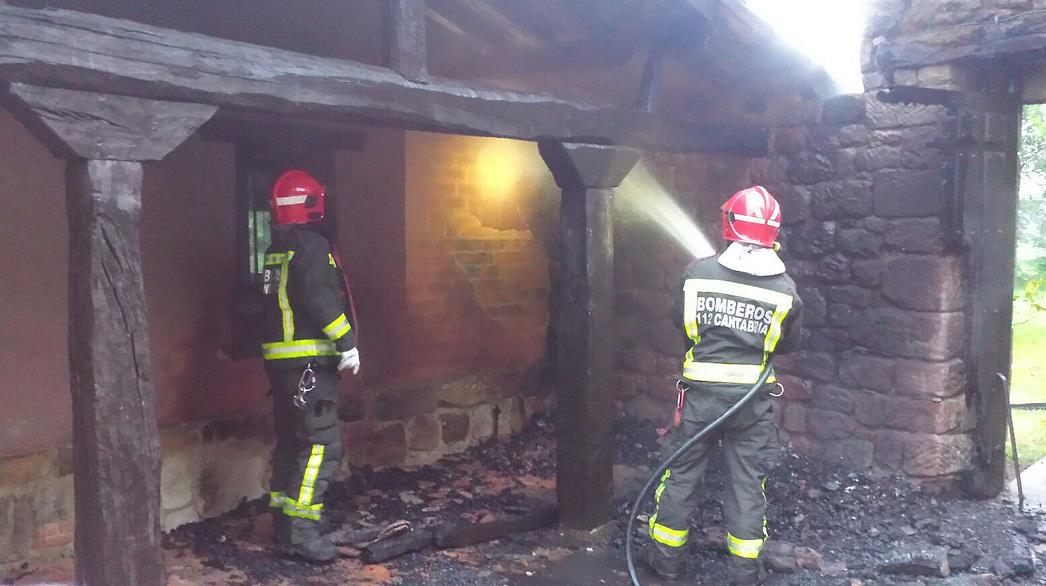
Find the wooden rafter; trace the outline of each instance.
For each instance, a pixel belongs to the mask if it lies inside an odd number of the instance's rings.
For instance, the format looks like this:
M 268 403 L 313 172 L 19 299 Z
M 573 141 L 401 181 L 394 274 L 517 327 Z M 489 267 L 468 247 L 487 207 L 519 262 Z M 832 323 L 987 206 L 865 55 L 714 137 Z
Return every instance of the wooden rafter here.
M 765 132 L 746 128 L 716 129 L 624 110 L 604 109 L 555 97 L 476 88 L 438 79 L 426 84 L 413 83 L 390 69 L 348 61 L 323 58 L 69 11 L 26 9 L 0 5 L 0 81 L 31 83 L 150 98 L 188 101 L 235 109 L 362 120 L 372 124 L 384 124 L 416 129 L 534 140 L 549 139 L 630 145 L 655 150 L 736 152 L 756 155 L 765 151 Z

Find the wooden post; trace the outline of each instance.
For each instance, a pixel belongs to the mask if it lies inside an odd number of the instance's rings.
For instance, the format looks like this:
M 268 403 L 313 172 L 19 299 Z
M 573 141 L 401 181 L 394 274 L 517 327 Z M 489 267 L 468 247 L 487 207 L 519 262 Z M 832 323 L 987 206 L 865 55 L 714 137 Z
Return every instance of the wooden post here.
M 96 586 L 119 584 L 158 586 L 166 583 L 160 536 L 160 448 L 155 416 L 138 227 L 142 184 L 142 160 L 158 160 L 171 151 L 212 115 L 216 108 L 19 85 L 10 88 L 15 113 L 59 156 L 67 158 L 67 200 L 69 231 L 69 350 L 73 409 L 75 501 L 76 505 L 75 545 L 77 584 Z
M 426 0 L 387 0 L 383 3 L 384 17 L 384 39 L 387 65 L 410 81 L 427 83 L 429 77 L 427 67 L 426 14 Z
M 588 530 L 598 528 L 611 520 L 614 403 L 611 385 L 614 350 L 613 231 L 611 211 L 613 188 L 619 185 L 638 159 L 639 152 L 629 148 L 549 142 L 540 144 L 540 152 L 562 191 L 560 234 L 560 270 L 554 317 L 557 334 L 558 451 L 557 488 L 561 524 L 570 529 Z

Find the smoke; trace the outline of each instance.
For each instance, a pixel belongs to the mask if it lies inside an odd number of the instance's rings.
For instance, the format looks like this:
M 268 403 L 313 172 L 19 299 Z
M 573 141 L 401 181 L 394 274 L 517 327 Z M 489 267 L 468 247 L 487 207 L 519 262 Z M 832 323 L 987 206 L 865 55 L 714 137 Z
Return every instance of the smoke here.
M 672 196 L 641 160 L 630 173 L 616 191 L 615 200 L 621 204 L 621 211 L 653 223 L 675 240 L 696 259 L 710 256 L 715 253 L 715 248 L 695 222 L 678 204 Z

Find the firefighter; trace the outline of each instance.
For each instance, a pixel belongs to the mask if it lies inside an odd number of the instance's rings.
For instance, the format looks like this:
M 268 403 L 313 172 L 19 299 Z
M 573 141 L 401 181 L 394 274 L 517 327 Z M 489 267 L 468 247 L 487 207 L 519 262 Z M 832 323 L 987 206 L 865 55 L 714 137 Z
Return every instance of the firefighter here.
M 337 412 L 337 373 L 348 370 L 357 375 L 361 360 L 355 344 L 355 333 L 347 315 L 347 286 L 329 239 L 318 229 L 325 212 L 325 189 L 317 180 L 302 170 L 288 170 L 276 180 L 270 198 L 274 237 L 264 259 L 263 291 L 266 302 L 262 355 L 272 387 L 274 424 L 276 443 L 273 456 L 270 505 L 274 510 L 275 539 L 281 552 L 315 562 L 330 562 L 336 555 L 336 547 L 322 533 L 324 493 L 343 456 Z
M 779 204 L 765 188 L 756 186 L 735 193 L 722 207 L 722 237 L 730 243 L 722 254 L 694 261 L 685 271 L 673 309 L 673 318 L 685 333 L 687 348 L 682 368 L 675 424 L 665 448 L 666 457 L 736 403 L 757 382 L 770 355 L 792 351 L 800 344 L 802 303 L 776 252 L 781 216 Z M 730 573 L 732 584 L 759 584 L 764 574 L 758 559 L 766 537 L 764 486 L 778 453 L 778 431 L 774 422 L 774 397 L 779 386 L 771 373 L 765 389 L 710 437 L 691 448 L 663 475 L 655 494 L 658 509 L 649 522 L 649 534 L 653 541 L 646 551 L 645 561 L 660 577 L 674 579 L 685 573 L 685 555 L 691 516 L 699 502 L 699 484 L 715 448 L 721 445 L 728 479 L 723 504 L 727 528 L 726 542 L 731 556 Z

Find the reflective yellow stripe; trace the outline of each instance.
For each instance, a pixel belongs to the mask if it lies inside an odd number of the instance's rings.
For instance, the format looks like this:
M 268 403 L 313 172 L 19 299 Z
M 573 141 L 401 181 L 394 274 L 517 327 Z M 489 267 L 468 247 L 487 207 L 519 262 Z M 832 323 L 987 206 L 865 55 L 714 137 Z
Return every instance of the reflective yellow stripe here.
M 336 262 L 333 256 L 333 254 L 329 253 L 328 256 L 330 266 L 338 267 L 337 266 Z
M 285 503 L 282 508 L 283 513 L 288 516 L 312 520 L 320 520 L 324 506 L 323 502 L 311 505 L 302 505 L 289 498 L 287 498 Z
M 306 466 L 297 503 L 299 507 L 304 506 L 306 507 L 312 504 L 314 485 L 321 465 L 323 461 L 325 446 L 321 444 L 314 444 Z
M 655 503 L 659 504 L 662 495 L 666 488 L 666 484 L 671 475 L 671 470 L 666 470 L 662 477 L 659 485 L 655 493 Z
M 280 264 L 281 268 L 280 282 L 278 292 L 278 301 L 282 316 L 283 336 L 284 342 L 290 342 L 294 340 L 294 317 L 287 293 L 287 287 L 289 280 L 289 265 L 294 255 L 294 251 L 290 251 L 282 255 L 267 255 L 267 260 L 269 256 L 282 256 Z
M 700 382 L 745 384 L 753 384 L 757 382 L 764 368 L 762 365 L 750 365 L 696 362 L 691 359 L 684 362 L 683 376 L 690 380 Z M 776 376 L 771 374 L 767 381 L 769 383 L 775 382 Z
M 284 493 L 280 492 L 270 492 L 270 496 L 269 507 L 282 509 L 286 502 L 287 502 L 288 498 Z
M 281 253 L 270 253 L 265 255 L 265 266 L 271 266 L 280 265 L 284 262 L 287 257 L 287 254 Z
M 652 539 L 669 547 L 681 547 L 687 544 L 689 529 L 678 530 L 656 523 L 656 515 L 650 519 L 649 528 L 649 534 Z
M 775 305 L 781 307 L 791 308 L 793 301 L 792 297 L 788 294 L 758 287 L 721 280 L 707 279 L 687 279 L 684 285 L 684 290 L 688 287 L 694 287 L 696 292 L 724 294 L 758 301 Z
M 695 280 L 687 280 L 684 284 L 684 327 L 687 337 L 693 341 L 695 346 L 700 341 L 700 337 L 697 322 L 697 297 L 698 290 L 695 284 Z
M 323 327 L 323 331 L 331 340 L 336 341 L 338 340 L 351 331 L 351 326 L 349 323 L 345 314 L 341 314 L 327 326 Z
M 290 342 L 267 343 L 262 345 L 262 355 L 265 360 L 273 360 L 320 356 L 335 356 L 339 354 L 331 340 L 298 340 Z
M 736 556 L 749 559 L 754 559 L 758 558 L 765 540 L 766 539 L 750 539 L 746 540 L 737 538 L 728 533 L 727 538 L 729 552 Z

